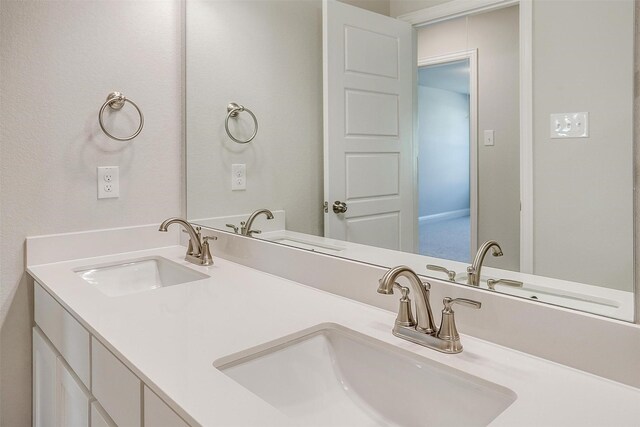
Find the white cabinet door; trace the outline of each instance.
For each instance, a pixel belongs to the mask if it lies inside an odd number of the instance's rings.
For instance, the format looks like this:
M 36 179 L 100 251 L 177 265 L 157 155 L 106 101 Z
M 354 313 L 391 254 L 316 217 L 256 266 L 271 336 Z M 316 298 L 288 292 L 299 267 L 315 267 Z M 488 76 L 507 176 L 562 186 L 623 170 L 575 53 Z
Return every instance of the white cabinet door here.
M 152 391 L 144 385 L 144 427 L 188 427 L 188 424 L 183 420 L 166 404 Z
M 56 399 L 56 367 L 57 355 L 55 351 L 43 337 L 39 329 L 34 326 L 32 335 L 33 345 L 33 427 L 55 427 L 56 415 L 55 409 Z
M 56 365 L 57 386 L 56 401 L 56 415 L 58 427 L 89 427 L 89 415 L 90 403 L 92 399 L 90 395 L 76 376 L 71 373 L 70 369 L 59 355 Z
M 33 327 L 33 427 L 89 427 L 89 406 L 92 399 L 88 391 L 62 358 L 44 336 L 38 327 Z
M 103 408 L 99 405 L 97 401 L 93 401 L 91 405 L 91 427 L 117 427 L 116 425 L 110 418 L 106 413 Z
M 114 355 L 96 339 L 92 337 L 92 393 L 116 424 L 121 427 L 140 427 L 142 418 L 141 397 L 142 392 L 140 380 Z

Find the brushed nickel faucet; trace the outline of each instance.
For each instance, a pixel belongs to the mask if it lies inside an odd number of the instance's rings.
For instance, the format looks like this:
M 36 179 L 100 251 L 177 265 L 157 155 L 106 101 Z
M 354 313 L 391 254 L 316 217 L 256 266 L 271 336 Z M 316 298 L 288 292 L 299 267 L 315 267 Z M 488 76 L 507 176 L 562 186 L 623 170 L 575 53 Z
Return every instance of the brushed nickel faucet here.
M 439 329 L 435 325 L 429 300 L 430 284 L 422 281 L 412 269 L 406 266 L 397 266 L 387 271 L 379 281 L 378 293 L 389 295 L 393 294 L 393 288 L 399 288 L 402 294 L 399 311 L 392 331 L 393 335 L 438 351 L 451 354 L 461 352 L 463 348 L 456 327 L 452 304 L 458 304 L 477 309 L 481 308 L 481 302 L 462 298 L 453 299 L 448 297 L 444 298 L 441 323 Z M 416 321 L 411 311 L 411 301 L 409 297 L 409 288 L 399 285 L 395 280 L 400 277 L 407 278 L 416 296 Z
M 209 240 L 216 240 L 216 236 L 208 236 L 201 240 L 200 227 L 197 227 L 197 231 L 188 221 L 180 218 L 174 217 L 163 221 L 158 230 L 162 232 L 167 232 L 169 226 L 175 223 L 182 225 L 182 226 L 190 236 L 189 244 L 185 258 L 185 260 L 194 264 L 204 266 L 213 265 L 213 260 L 210 251 Z
M 385 274 L 379 281 L 379 286 L 377 292 L 382 294 L 389 295 L 393 294 L 393 286 L 400 287 L 396 282 L 397 277 L 403 277 L 407 278 L 413 290 L 417 294 L 416 301 L 416 309 L 417 323 L 414 325 L 415 329 L 423 333 L 430 334 L 435 332 L 435 326 L 429 299 L 429 292 L 430 284 L 422 282 L 415 272 L 410 268 L 406 266 L 398 266 L 389 270 Z
M 490 248 L 493 248 L 492 255 L 495 257 L 503 256 L 502 250 L 499 244 L 494 240 L 488 240 L 481 245 L 474 258 L 472 265 L 467 268 L 467 281 L 469 285 L 475 286 L 479 286 L 481 278 L 481 271 L 484 259 Z
M 258 209 L 252 213 L 249 217 L 246 222 L 242 221 L 239 227 L 233 224 L 226 224 L 226 227 L 232 228 L 236 234 L 240 234 L 246 236 L 250 236 L 250 237 L 254 234 L 260 234 L 262 230 L 252 230 L 252 225 L 258 215 L 263 214 L 270 220 L 274 218 L 273 214 L 270 210 L 266 209 Z

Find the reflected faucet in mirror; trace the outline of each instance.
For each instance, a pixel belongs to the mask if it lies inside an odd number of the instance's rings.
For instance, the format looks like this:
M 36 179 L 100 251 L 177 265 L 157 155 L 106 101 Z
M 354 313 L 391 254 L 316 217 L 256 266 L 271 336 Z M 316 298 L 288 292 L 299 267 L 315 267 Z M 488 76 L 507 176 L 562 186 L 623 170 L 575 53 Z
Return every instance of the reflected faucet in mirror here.
M 467 274 L 468 284 L 474 286 L 479 286 L 480 282 L 482 265 L 483 265 L 484 259 L 490 248 L 493 248 L 492 255 L 495 257 L 503 256 L 502 250 L 499 244 L 494 240 L 488 240 L 481 245 L 474 258 L 472 265 L 467 268 Z
M 523 282 L 515 280 L 507 279 L 488 279 L 487 281 L 487 285 L 488 289 L 493 290 L 495 290 L 495 286 L 498 284 L 501 284 L 514 287 L 522 288 L 523 286 Z
M 398 313 L 392 333 L 396 336 L 426 347 L 445 353 L 459 353 L 463 349 L 455 323 L 454 312 L 451 305 L 458 304 L 477 309 L 481 308 L 481 302 L 462 298 L 453 299 L 449 297 L 444 298 L 441 322 L 439 328 L 434 324 L 429 297 L 430 283 L 423 283 L 414 271 L 406 266 L 397 266 L 387 271 L 379 281 L 378 293 L 389 295 L 393 294 L 393 287 L 401 289 L 402 296 Z M 395 280 L 400 277 L 405 277 L 409 282 L 413 291 L 417 294 L 416 299 L 416 321 L 413 317 L 411 310 L 411 301 L 409 297 L 409 288 L 400 285 Z
M 455 282 L 456 275 L 456 271 L 450 270 L 442 266 L 431 264 L 427 264 L 429 265 L 426 265 L 427 270 L 437 271 L 445 273 L 448 277 L 448 281 Z
M 272 220 L 274 218 L 273 214 L 270 210 L 266 209 L 258 209 L 252 213 L 249 217 L 246 222 L 244 221 L 241 222 L 239 227 L 233 224 L 226 224 L 226 227 L 232 228 L 237 235 L 239 231 L 239 234 L 250 237 L 254 234 L 259 234 L 263 232 L 260 230 L 252 230 L 252 225 L 258 215 L 264 214 L 268 220 Z

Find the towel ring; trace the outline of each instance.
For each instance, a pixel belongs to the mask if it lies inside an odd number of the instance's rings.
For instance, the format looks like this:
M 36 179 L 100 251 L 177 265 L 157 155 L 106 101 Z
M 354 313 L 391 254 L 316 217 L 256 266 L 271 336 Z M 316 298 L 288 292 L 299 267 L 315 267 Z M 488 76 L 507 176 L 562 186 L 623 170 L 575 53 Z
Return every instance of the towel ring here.
M 231 139 L 237 143 L 241 144 L 245 144 L 250 142 L 254 139 L 257 134 L 258 128 L 258 122 L 256 116 L 248 109 L 241 105 L 231 102 L 233 103 L 228 104 L 227 109 L 228 113 L 226 117 L 225 124 L 225 129 L 227 134 Z M 229 120 L 232 116 L 234 118 L 238 116 L 240 112 L 247 112 L 253 119 L 255 126 L 253 134 L 246 140 L 240 140 L 233 136 L 229 129 Z
M 107 96 L 107 100 L 102 106 L 99 112 L 99 124 L 103 132 L 109 137 L 118 141 L 129 141 L 139 135 L 143 128 L 144 124 L 144 119 L 143 114 L 138 106 L 132 101 L 119 92 L 112 92 Z M 125 137 L 117 137 L 108 132 L 105 127 L 103 121 L 103 115 L 107 106 L 114 110 L 120 110 L 126 102 L 128 102 L 135 107 L 139 115 L 140 121 L 139 127 L 131 136 Z

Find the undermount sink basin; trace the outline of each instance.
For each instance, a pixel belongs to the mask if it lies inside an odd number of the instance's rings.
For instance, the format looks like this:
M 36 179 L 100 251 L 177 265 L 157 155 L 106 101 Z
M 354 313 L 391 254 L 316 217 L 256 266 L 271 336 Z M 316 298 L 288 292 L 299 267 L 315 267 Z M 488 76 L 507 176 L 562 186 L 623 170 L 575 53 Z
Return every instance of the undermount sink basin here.
M 111 297 L 120 296 L 133 293 L 205 279 L 209 276 L 161 257 L 148 257 L 139 259 L 115 263 L 84 267 L 74 270 L 79 276 L 105 294 Z
M 213 366 L 291 418 L 298 425 L 369 426 L 387 425 L 406 426 L 486 426 L 516 400 L 516 393 L 506 388 L 414 354 L 335 324 L 323 324 L 307 330 L 215 361 Z

